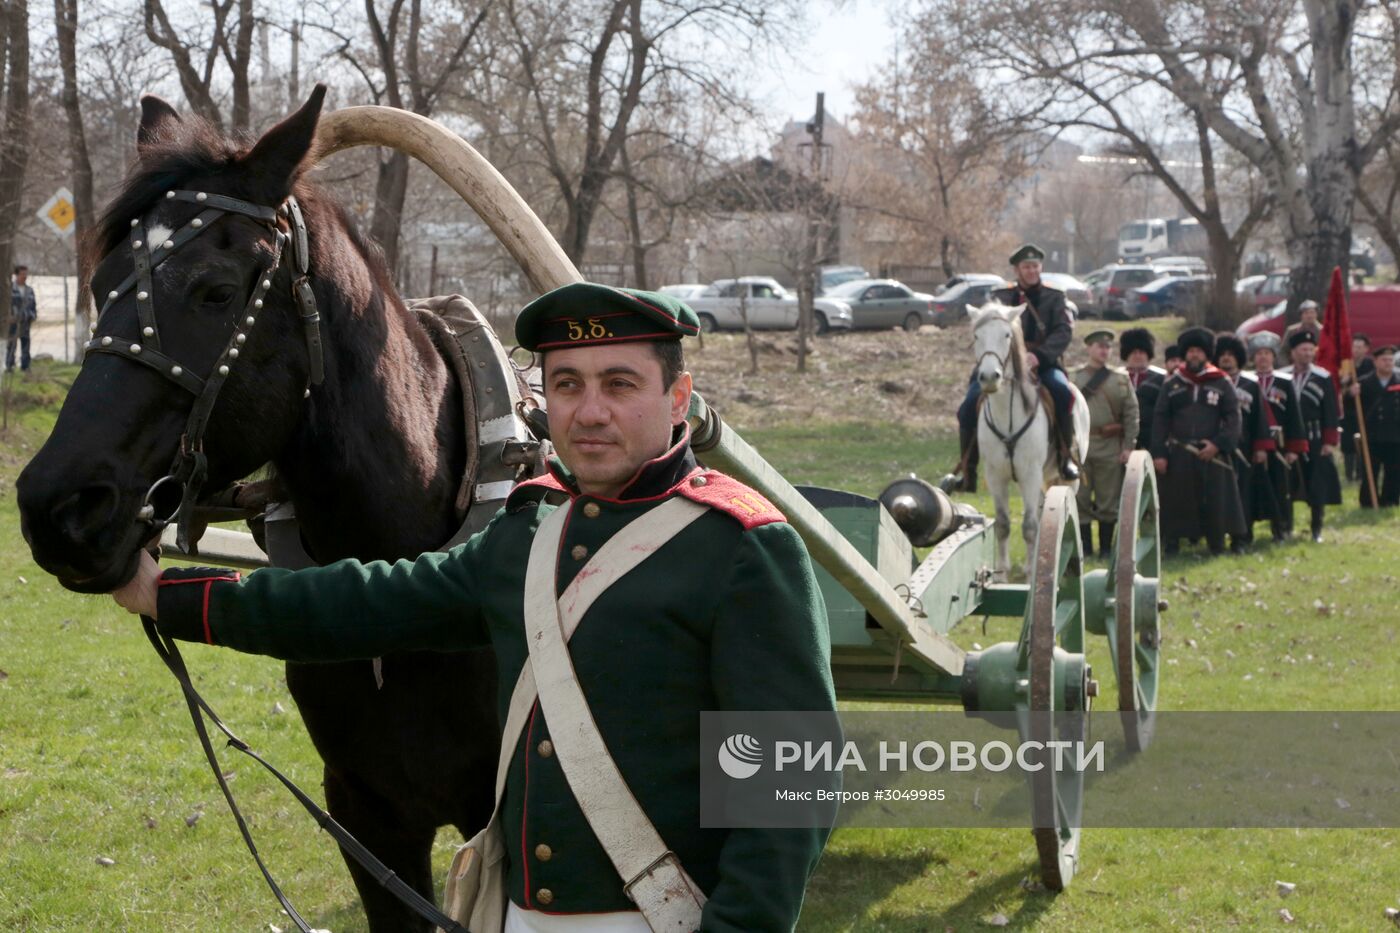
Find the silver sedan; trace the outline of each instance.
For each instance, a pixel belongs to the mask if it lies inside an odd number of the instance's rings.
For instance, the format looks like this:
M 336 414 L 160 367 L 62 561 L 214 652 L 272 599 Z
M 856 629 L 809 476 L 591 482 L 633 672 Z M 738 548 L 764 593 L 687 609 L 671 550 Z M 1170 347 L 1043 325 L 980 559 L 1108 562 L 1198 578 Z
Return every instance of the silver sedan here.
M 896 280 L 888 279 L 864 279 L 848 282 L 828 291 L 827 295 L 850 304 L 854 329 L 882 329 L 900 327 L 909 332 L 916 332 L 923 324 L 933 324 L 933 296 L 914 291 Z

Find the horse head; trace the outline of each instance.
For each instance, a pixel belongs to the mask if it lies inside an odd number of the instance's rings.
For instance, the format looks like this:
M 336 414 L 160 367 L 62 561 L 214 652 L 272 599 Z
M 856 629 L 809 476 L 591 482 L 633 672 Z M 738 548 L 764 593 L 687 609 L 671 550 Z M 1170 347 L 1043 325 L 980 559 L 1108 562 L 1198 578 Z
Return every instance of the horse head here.
M 972 308 L 969 312 L 973 336 L 973 347 L 977 362 L 976 375 L 981 391 L 988 394 L 997 392 L 1007 378 L 1021 379 L 1023 369 L 1022 360 L 1024 346 L 1019 317 L 1025 306 L 1008 307 L 998 302 L 993 302 L 978 308 Z
M 229 140 L 198 119 L 183 118 L 160 98 L 144 97 L 137 139 L 138 157 L 119 193 L 103 214 L 88 245 L 97 259 L 90 283 L 99 313 L 83 364 L 48 440 L 18 479 L 22 531 L 37 563 L 72 591 L 105 593 L 123 584 L 134 572 L 137 553 L 179 508 L 185 489 L 219 489 L 266 464 L 295 431 L 321 364 L 311 291 L 301 263 L 307 262 L 306 231 L 293 191 L 309 194 L 298 182 L 311 150 L 326 89 L 319 85 L 304 106 L 250 146 Z

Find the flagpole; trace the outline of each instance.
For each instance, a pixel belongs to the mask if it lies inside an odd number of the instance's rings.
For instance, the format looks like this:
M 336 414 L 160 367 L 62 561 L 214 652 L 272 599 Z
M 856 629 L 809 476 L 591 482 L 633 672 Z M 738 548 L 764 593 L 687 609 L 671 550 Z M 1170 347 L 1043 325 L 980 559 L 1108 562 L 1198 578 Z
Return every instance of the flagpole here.
M 1352 396 L 1357 413 L 1360 444 L 1368 489 L 1372 507 L 1379 507 L 1366 428 L 1360 396 L 1358 394 Z M 1358 385 L 1360 381 L 1355 381 L 1352 385 Z

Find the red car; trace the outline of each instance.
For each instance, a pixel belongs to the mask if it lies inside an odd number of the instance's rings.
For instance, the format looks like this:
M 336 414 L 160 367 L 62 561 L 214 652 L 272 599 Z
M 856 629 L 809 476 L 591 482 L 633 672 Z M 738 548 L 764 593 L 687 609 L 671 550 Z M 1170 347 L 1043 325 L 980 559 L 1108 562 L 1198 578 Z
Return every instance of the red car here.
M 1362 286 L 1352 288 L 1348 297 L 1348 316 L 1352 332 L 1368 335 L 1373 347 L 1389 344 L 1400 345 L 1400 285 Z M 1246 341 L 1249 335 L 1261 331 L 1271 331 L 1281 336 L 1285 329 L 1286 300 L 1279 300 L 1271 307 L 1254 315 L 1241 324 L 1235 333 Z

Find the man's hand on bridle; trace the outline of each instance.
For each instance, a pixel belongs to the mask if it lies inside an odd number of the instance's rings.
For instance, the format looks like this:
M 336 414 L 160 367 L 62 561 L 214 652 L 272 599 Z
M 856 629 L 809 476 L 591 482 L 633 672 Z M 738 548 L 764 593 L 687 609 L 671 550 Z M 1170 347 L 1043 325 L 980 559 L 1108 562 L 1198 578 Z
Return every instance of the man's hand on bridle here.
M 111 594 L 114 600 L 129 612 L 146 616 L 155 620 L 157 612 L 157 596 L 158 582 L 161 571 L 159 566 L 149 553 L 143 550 L 140 554 L 136 574 L 128 583 Z

